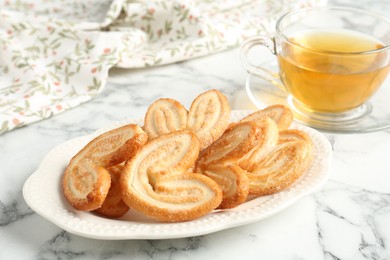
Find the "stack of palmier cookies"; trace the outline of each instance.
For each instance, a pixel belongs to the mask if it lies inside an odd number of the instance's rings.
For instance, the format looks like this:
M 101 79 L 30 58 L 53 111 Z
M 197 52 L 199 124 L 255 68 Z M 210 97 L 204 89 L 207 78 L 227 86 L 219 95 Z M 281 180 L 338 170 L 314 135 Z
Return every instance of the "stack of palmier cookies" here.
M 233 208 L 245 202 L 249 195 L 258 196 L 268 195 L 283 190 L 299 178 L 308 168 L 312 161 L 314 147 L 309 136 L 300 130 L 288 129 L 293 119 L 291 111 L 283 105 L 274 105 L 253 113 L 237 122 L 230 123 L 231 111 L 226 97 L 218 90 L 209 90 L 196 97 L 188 110 L 178 101 L 167 98 L 159 99 L 149 106 L 144 119 L 143 127 L 133 124 L 128 125 L 106 132 L 91 141 L 72 158 L 63 175 L 63 191 L 66 199 L 75 209 L 95 212 L 108 218 L 118 218 L 124 215 L 130 208 L 157 220 L 165 222 L 174 222 L 190 220 L 203 216 L 215 209 Z

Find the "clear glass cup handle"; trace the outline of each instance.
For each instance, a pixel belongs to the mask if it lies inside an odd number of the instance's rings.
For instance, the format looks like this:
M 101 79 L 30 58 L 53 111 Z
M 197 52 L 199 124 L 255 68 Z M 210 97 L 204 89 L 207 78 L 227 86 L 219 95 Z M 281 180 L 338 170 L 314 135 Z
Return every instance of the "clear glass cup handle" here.
M 276 55 L 276 51 L 274 39 L 266 36 L 256 36 L 248 38 L 241 46 L 240 53 L 240 58 L 242 65 L 246 71 L 250 74 L 261 78 L 271 83 L 281 89 L 285 91 L 285 89 L 281 81 L 277 72 L 274 72 L 259 66 L 254 65 L 248 58 L 249 53 L 252 48 L 256 46 L 262 46 L 267 47 L 272 54 Z

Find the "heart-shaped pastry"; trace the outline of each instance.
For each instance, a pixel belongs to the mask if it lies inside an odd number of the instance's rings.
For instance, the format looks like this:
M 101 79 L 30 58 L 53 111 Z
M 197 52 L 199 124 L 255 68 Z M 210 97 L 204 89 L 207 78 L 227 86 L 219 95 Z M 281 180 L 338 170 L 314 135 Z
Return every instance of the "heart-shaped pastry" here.
M 161 98 L 152 103 L 149 107 L 146 113 L 144 121 L 144 130 L 148 135 L 150 140 L 160 135 L 184 129 L 186 129 L 187 125 L 187 116 L 188 112 L 184 106 L 179 102 L 173 99 L 167 98 Z
M 294 141 L 305 141 L 308 145 L 309 150 L 307 154 L 308 158 L 305 160 L 306 164 L 307 165 L 302 165 L 303 170 L 307 170 L 312 163 L 315 151 L 315 147 L 313 141 L 310 136 L 306 133 L 300 130 L 296 129 L 288 129 L 279 132 L 279 143 L 282 143 Z
M 124 201 L 132 208 L 148 216 L 164 222 L 173 222 L 189 220 L 202 216 L 208 213 L 219 205 L 222 199 L 222 193 L 218 185 L 211 179 L 200 174 L 188 172 L 199 155 L 199 141 L 195 134 L 191 131 L 185 130 L 181 130 L 154 138 L 141 148 L 139 152 L 127 162 L 121 176 L 120 182 Z
M 310 152 L 310 148 L 308 143 L 304 141 L 291 141 L 278 144 L 270 149 L 260 157 L 258 159 L 257 163 L 253 166 L 254 167 L 246 172 L 249 180 L 249 193 L 253 195 L 268 195 L 281 190 L 289 186 L 301 176 L 307 170 L 307 160 L 311 157 L 308 155 Z
M 200 142 L 200 149 L 202 150 L 207 147 L 221 136 L 228 126 L 230 121 L 231 111 L 227 98 L 222 93 L 217 90 L 210 90 L 201 94 L 194 99 L 189 110 L 187 125 L 188 129 L 194 131 Z
M 242 168 L 250 171 L 257 163 L 260 157 L 262 157 L 265 152 L 266 154 L 269 149 L 277 144 L 279 139 L 279 129 L 275 121 L 267 116 L 259 118 L 256 122 L 260 133 L 260 137 L 257 141 L 257 145 L 253 147 L 250 151 L 240 158 L 238 165 Z
M 125 161 L 135 154 L 147 141 L 147 136 L 143 130 L 138 126 L 134 124 L 131 124 L 106 132 L 95 138 L 91 141 L 72 158 L 63 175 L 63 188 L 65 197 L 74 208 L 87 211 L 94 210 L 100 207 L 105 199 L 109 190 L 111 181 L 110 175 L 106 168 L 119 164 Z
M 196 172 L 202 172 L 207 169 L 208 166 L 214 164 L 227 165 L 237 163 L 241 158 L 255 147 L 261 142 L 263 135 L 262 129 L 255 123 L 248 121 L 235 124 L 228 128 L 222 136 L 208 147 L 201 152 L 196 164 Z
M 231 208 L 237 206 L 245 201 L 249 191 L 249 184 L 246 172 L 237 164 L 241 159 L 245 155 L 258 145 L 267 141 L 263 140 L 264 134 L 263 128 L 251 121 L 232 124 L 218 140 L 202 151 L 196 164 L 196 171 L 205 175 L 211 178 L 219 184 L 223 192 L 223 199 L 219 208 Z M 270 118 L 269 120 L 276 126 L 276 125 Z
M 110 173 L 103 167 L 97 166 L 88 158 L 72 161 L 69 168 L 67 168 L 63 177 L 63 188 L 65 197 L 75 209 L 89 211 L 99 208 L 103 203 L 109 190 L 111 183 Z
M 207 147 L 221 136 L 229 125 L 231 110 L 227 98 L 219 91 L 214 89 L 205 92 L 197 96 L 193 101 L 188 112 L 182 104 L 175 100 L 167 98 L 158 99 L 150 105 L 145 116 L 144 123 L 144 128 L 150 139 L 154 138 L 160 135 L 165 134 L 184 129 L 192 130 L 197 136 L 199 140 L 201 150 Z

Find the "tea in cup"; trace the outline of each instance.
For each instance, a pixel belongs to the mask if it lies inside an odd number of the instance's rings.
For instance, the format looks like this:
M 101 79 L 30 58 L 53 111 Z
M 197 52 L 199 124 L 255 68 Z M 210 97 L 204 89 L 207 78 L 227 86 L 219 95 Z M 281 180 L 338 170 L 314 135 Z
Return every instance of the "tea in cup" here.
M 390 69 L 390 19 L 361 10 L 341 7 L 320 7 L 293 11 L 285 14 L 276 22 L 276 31 L 274 37 L 262 36 L 255 36 L 244 42 L 241 48 L 241 58 L 244 68 L 251 74 L 271 82 L 289 93 L 289 105 L 296 113 L 303 114 L 309 119 L 318 121 L 345 122 L 356 120 L 369 113 L 370 109 L 366 102 L 378 90 L 386 78 Z M 273 73 L 265 68 L 257 66 L 250 62 L 249 53 L 252 48 L 259 45 L 268 47 L 272 53 L 276 55 L 280 73 Z

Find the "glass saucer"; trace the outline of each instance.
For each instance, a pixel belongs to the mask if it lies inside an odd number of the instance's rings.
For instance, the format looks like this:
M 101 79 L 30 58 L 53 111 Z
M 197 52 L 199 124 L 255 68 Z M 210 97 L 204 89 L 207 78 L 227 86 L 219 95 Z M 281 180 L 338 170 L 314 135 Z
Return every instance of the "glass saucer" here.
M 273 104 L 283 104 L 288 106 L 293 111 L 295 120 L 302 124 L 327 132 L 340 133 L 366 133 L 378 131 L 385 129 L 390 128 L 390 75 L 383 84 L 383 85 L 371 99 L 366 104 L 359 108 L 360 112 L 360 116 L 351 120 L 336 119 L 334 120 L 321 120 L 321 116 L 319 113 L 316 117 L 311 117 L 297 108 L 297 106 L 293 99 L 288 94 L 288 93 L 280 89 L 269 82 L 249 74 L 246 81 L 246 91 L 250 100 L 257 108 L 261 109 Z

